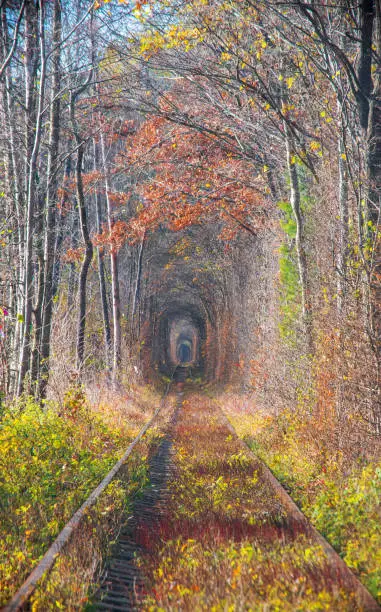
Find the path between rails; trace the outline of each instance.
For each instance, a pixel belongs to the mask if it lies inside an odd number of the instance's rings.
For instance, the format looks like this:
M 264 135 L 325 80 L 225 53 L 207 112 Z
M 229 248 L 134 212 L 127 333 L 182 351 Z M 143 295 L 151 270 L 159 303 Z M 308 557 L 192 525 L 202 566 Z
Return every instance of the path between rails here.
M 268 469 L 243 443 L 216 404 L 203 395 L 188 394 L 183 401 L 178 401 L 171 423 L 150 463 L 151 484 L 136 502 L 133 513 L 122 532 L 106 570 L 104 583 L 93 606 L 99 610 L 214 610 L 292 611 L 299 610 L 366 611 L 381 610 L 379 606 L 329 545 L 312 527 Z

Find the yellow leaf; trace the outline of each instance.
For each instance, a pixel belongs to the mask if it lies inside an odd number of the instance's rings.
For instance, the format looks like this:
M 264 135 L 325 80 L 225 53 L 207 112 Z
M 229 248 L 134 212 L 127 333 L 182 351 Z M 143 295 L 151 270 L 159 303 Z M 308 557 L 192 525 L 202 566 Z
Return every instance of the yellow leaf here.
M 228 52 L 224 52 L 222 53 L 221 54 L 221 60 L 224 61 L 229 61 L 231 58 L 231 54 L 227 53 Z
M 321 144 L 317 141 L 311 141 L 310 146 L 311 151 L 316 151 L 320 149 L 321 148 Z
M 291 88 L 295 80 L 295 78 L 293 77 L 288 77 L 286 80 L 287 85 L 288 89 L 292 89 Z

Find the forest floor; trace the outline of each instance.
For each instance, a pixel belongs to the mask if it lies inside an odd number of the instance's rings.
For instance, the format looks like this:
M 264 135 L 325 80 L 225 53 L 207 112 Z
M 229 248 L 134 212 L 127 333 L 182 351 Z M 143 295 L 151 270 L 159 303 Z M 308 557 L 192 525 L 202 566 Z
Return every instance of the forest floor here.
M 108 564 L 105 582 L 92 608 L 112 610 L 138 608 L 144 610 L 259 610 L 263 611 L 282 610 L 376 610 L 377 605 L 363 599 L 364 595 L 350 571 L 338 564 L 303 518 L 289 506 L 269 478 L 265 465 L 251 453 L 234 432 L 216 402 L 196 393 L 188 393 L 185 400 L 178 406 L 158 448 L 149 461 L 151 482 L 136 505 L 132 518 L 123 531 Z

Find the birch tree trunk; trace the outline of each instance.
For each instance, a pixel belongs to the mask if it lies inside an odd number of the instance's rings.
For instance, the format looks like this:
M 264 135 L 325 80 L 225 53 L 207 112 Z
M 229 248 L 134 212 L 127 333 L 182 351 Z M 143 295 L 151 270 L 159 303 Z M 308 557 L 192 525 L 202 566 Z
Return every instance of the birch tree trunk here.
M 24 381 L 30 367 L 32 314 L 33 304 L 33 250 L 34 218 L 37 196 L 37 179 L 38 157 L 41 141 L 46 71 L 45 58 L 45 35 L 44 12 L 44 2 L 39 3 L 38 34 L 40 65 L 40 72 L 37 99 L 37 113 L 35 123 L 30 120 L 35 115 L 34 110 L 35 103 L 34 89 L 37 71 L 34 59 L 35 31 L 35 22 L 37 14 L 37 9 L 33 2 L 28 2 L 26 8 L 25 26 L 26 32 L 25 64 L 26 86 L 27 149 L 27 155 L 30 151 L 27 160 L 27 182 L 26 187 L 27 199 L 25 247 L 24 320 L 23 334 L 19 368 L 18 391 L 19 396 L 24 389 Z
M 112 297 L 113 323 L 113 354 L 112 379 L 115 384 L 119 372 L 121 357 L 121 326 L 120 321 L 121 317 L 120 308 L 120 295 L 118 265 L 118 255 L 115 247 L 111 245 L 110 261 L 111 265 Z M 107 208 L 107 221 L 109 232 L 111 233 L 114 221 L 112 207 L 110 199 L 110 179 L 106 161 L 104 136 L 101 132 L 100 141 L 101 145 L 102 163 L 104 176 Z
M 50 114 L 50 128 L 47 171 L 46 228 L 44 250 L 44 288 L 42 322 L 41 353 L 41 363 L 39 387 L 39 396 L 45 398 L 49 372 L 50 346 L 54 296 L 53 277 L 55 261 L 56 231 L 56 204 L 58 173 L 58 161 L 60 134 L 60 117 L 61 103 L 60 98 L 61 74 L 61 47 L 62 15 L 61 0 L 54 0 L 53 29 L 52 41 L 54 49 L 52 60 L 52 82 Z
M 5 58 L 9 57 L 10 49 L 10 43 L 8 39 L 8 27 L 6 9 L 5 4 L 1 9 L 1 39 L 3 64 L 4 68 L 3 73 L 2 100 L 4 119 L 4 133 L 8 144 L 7 151 L 6 176 L 9 196 L 11 200 L 11 207 L 15 220 L 15 236 L 17 236 L 16 245 L 12 248 L 13 263 L 17 262 L 14 273 L 14 284 L 12 292 L 11 311 L 16 319 L 13 331 L 9 340 L 9 368 L 10 372 L 9 393 L 14 394 L 17 390 L 17 376 L 19 361 L 22 324 L 17 315 L 23 312 L 24 304 L 23 300 L 24 274 L 23 255 L 24 235 L 22 219 L 24 212 L 24 203 L 22 189 L 22 179 L 20 165 L 16 151 L 15 136 L 16 128 L 15 124 L 17 115 L 14 106 L 14 101 L 11 94 L 12 90 L 12 82 L 9 64 Z
M 107 367 L 111 370 L 111 332 L 108 307 L 105 275 L 104 256 L 103 249 L 98 246 L 97 251 L 98 270 L 101 302 L 105 345 L 105 351 Z M 95 195 L 96 216 L 97 228 L 98 235 L 102 229 L 102 213 L 100 200 L 98 190 L 96 190 Z M 93 141 L 94 159 L 94 170 L 98 170 L 98 153 L 95 140 Z

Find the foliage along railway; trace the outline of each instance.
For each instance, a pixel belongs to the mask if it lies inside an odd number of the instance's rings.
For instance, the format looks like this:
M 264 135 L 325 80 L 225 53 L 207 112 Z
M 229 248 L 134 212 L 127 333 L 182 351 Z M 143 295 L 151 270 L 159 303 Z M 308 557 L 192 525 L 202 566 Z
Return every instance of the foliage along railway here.
M 157 424 L 161 433 L 149 459 L 149 479 L 141 495 L 136 498 L 130 515 L 125 517 L 118 537 L 109 551 L 98 586 L 93 583 L 85 609 L 114 611 L 135 609 L 150 610 L 336 610 L 376 611 L 381 608 L 333 549 L 311 525 L 267 467 L 239 438 L 217 402 L 209 398 L 187 379 L 188 367 L 176 368 L 159 407 L 151 420 L 147 422 L 123 456 L 67 524 L 41 561 L 4 610 L 8 612 L 23 609 L 32 601 L 32 610 L 54 609 L 60 607 L 53 590 L 42 595 L 39 582 L 48 580 L 47 576 L 60 556 L 66 554 L 65 548 L 70 538 L 75 539 L 88 510 L 112 481 L 150 427 Z M 175 387 L 176 395 L 167 399 L 170 387 Z M 40 589 L 37 600 L 34 593 Z

